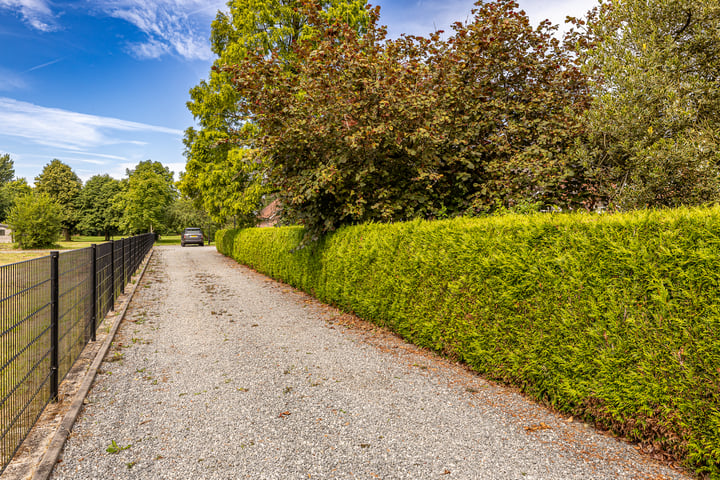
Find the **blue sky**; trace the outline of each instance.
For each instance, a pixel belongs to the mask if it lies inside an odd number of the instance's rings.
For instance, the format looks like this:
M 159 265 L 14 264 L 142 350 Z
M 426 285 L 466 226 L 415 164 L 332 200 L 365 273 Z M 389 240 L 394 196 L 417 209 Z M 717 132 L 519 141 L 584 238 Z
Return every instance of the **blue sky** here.
M 182 137 L 184 129 L 195 124 L 186 107 L 189 89 L 207 76 L 213 59 L 209 44 L 210 25 L 218 9 L 225 9 L 226 0 L 0 0 L 0 153 L 9 153 L 15 162 L 16 174 L 32 183 L 45 165 L 55 157 L 66 163 L 84 180 L 96 174 L 107 173 L 118 179 L 140 161 L 150 159 L 162 162 L 177 174 L 184 169 Z M 468 19 L 474 2 L 470 0 L 382 0 L 370 3 L 381 5 L 381 23 L 387 25 L 391 37 L 403 33 L 423 35 L 456 22 Z M 533 22 L 548 18 L 554 23 L 562 23 L 566 15 L 582 16 L 597 0 L 518 0 Z

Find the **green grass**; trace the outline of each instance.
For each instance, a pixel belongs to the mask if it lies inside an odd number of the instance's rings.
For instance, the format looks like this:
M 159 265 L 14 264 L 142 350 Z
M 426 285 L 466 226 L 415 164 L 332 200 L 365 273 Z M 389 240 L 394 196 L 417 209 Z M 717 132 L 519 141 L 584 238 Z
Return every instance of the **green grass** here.
M 51 248 L 35 250 L 19 250 L 16 243 L 8 243 L 0 244 L 0 265 L 4 265 L 49 255 L 52 250 L 68 250 L 85 248 L 89 247 L 93 244 L 99 244 L 105 242 L 104 236 L 81 236 L 77 235 L 71 237 L 71 241 L 67 242 L 63 241 L 58 241 Z M 161 236 L 159 241 L 154 244 L 158 245 L 180 245 L 180 235 L 168 235 Z M 111 240 L 119 240 L 127 237 L 123 236 L 113 236 Z
M 180 245 L 181 241 L 180 239 L 180 235 L 161 235 L 159 240 L 154 244 L 157 245 Z
M 19 251 L 15 252 L 11 252 L 0 250 L 0 266 L 19 262 L 39 257 L 47 254 L 44 253 L 29 252 Z

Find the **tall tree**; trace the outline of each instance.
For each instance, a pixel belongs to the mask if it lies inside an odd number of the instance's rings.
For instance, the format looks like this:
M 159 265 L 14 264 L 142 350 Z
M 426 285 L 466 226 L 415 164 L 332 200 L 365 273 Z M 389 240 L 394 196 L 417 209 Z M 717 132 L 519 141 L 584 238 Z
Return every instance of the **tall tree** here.
M 9 154 L 0 154 L 0 185 L 3 185 L 13 180 L 15 176 L 14 163 Z
M 127 171 L 128 178 L 124 184 L 124 190 L 115 197 L 115 207 L 122 212 L 122 216 L 119 227 L 122 232 L 129 234 L 148 232 L 164 233 L 168 229 L 169 215 L 169 208 L 177 196 L 173 181 L 173 173 L 159 162 L 148 160 L 139 163 L 135 168 Z
M 106 240 L 110 240 L 110 235 L 118 231 L 121 216 L 121 212 L 117 209 L 114 203 L 115 196 L 122 191 L 121 183 L 106 174 L 92 176 L 84 185 L 78 199 L 78 215 L 79 221 L 76 228 L 82 233 L 91 235 L 104 234 Z
M 40 174 L 35 179 L 35 183 L 36 191 L 40 194 L 46 194 L 60 206 L 62 216 L 61 221 L 63 229 L 63 233 L 65 241 L 70 241 L 70 236 L 78 220 L 77 215 L 77 200 L 82 188 L 82 182 L 72 169 L 66 164 L 57 159 L 53 159 L 50 163 L 45 166 Z
M 443 41 L 439 31 L 428 38 L 412 37 L 386 41 L 384 29 L 377 26 L 377 10 L 364 34 L 340 22 L 329 22 L 307 6 L 306 15 L 317 35 L 296 44 L 294 74 L 288 75 L 280 55 L 251 54 L 235 68 L 229 69 L 239 93 L 238 111 L 243 119 L 254 122 L 261 134 L 253 137 L 238 131 L 239 143 L 253 143 L 265 158 L 270 159 L 269 179 L 279 191 L 285 214 L 306 225 L 313 236 L 347 223 L 398 220 L 482 213 L 521 202 L 571 202 L 557 194 L 570 172 L 561 154 L 582 128 L 575 118 L 588 102 L 587 89 L 573 51 L 554 37 L 555 28 L 545 22 L 534 28 L 512 0 L 477 3 L 471 23 L 453 25 L 453 36 Z
M 230 217 L 244 221 L 250 221 L 263 196 L 268 190 L 265 183 L 265 158 L 257 156 L 255 150 L 241 150 L 251 145 L 234 146 L 228 143 L 235 130 L 242 129 L 246 135 L 258 133 L 252 124 L 237 118 L 237 104 L 240 99 L 232 84 L 232 76 L 223 67 L 241 62 L 249 53 L 260 52 L 263 56 L 274 50 L 281 57 L 287 72 L 292 71 L 294 45 L 300 39 L 312 36 L 313 32 L 301 7 L 302 0 L 229 0 L 227 13 L 219 12 L 212 26 L 211 41 L 213 50 L 217 57 L 208 79 L 190 90 L 191 101 L 186 104 L 201 128 L 188 128 L 185 138 L 187 166 L 179 186 L 182 193 L 193 199 L 198 207 L 203 206 L 219 223 Z M 365 0 L 321 0 L 320 9 L 326 18 L 339 18 L 361 30 L 367 24 L 368 16 L 365 9 Z M 214 198 L 223 198 L 221 207 Z
M 9 154 L 2 154 L 0 157 L 0 221 L 4 221 L 6 218 L 14 199 L 12 192 L 8 187 L 8 185 L 13 179 L 15 175 L 14 163 Z
M 588 164 L 602 180 L 609 201 L 623 208 L 699 204 L 720 199 L 720 43 L 720 3 L 700 0 L 615 0 L 602 2 L 599 10 L 589 23 L 593 44 L 588 50 L 585 59 L 593 77 L 594 103 L 586 118 L 588 136 L 575 154 L 588 160 Z

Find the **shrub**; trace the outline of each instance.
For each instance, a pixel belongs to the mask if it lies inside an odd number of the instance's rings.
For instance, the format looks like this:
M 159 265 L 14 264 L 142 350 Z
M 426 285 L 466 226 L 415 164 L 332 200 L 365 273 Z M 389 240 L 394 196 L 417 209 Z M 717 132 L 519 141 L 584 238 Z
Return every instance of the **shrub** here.
M 461 360 L 488 377 L 519 386 L 525 393 L 563 412 L 584 418 L 625 437 L 666 449 L 697 471 L 720 476 L 720 298 L 720 207 L 637 212 L 614 215 L 510 215 L 497 217 L 345 227 L 310 246 L 297 250 L 304 233 L 300 227 L 225 231 L 219 250 L 250 266 L 399 333 L 413 343 Z
M 8 222 L 13 231 L 14 239 L 22 249 L 43 248 L 51 247 L 60 234 L 62 213 L 60 207 L 46 194 L 27 194 L 17 198 L 8 217 Z

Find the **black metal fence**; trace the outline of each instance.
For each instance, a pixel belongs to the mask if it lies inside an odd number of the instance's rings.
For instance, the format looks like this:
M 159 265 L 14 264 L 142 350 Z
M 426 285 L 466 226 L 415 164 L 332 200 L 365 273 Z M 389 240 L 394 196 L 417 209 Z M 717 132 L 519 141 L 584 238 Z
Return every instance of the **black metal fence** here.
M 63 380 L 87 343 L 94 339 L 98 324 L 114 306 L 115 301 L 152 247 L 154 240 L 153 233 L 137 236 L 62 253 L 54 252 L 47 256 L 0 267 L 0 474 L 4 470 L 48 403 L 57 399 L 59 383 Z

